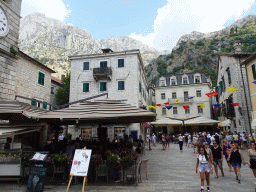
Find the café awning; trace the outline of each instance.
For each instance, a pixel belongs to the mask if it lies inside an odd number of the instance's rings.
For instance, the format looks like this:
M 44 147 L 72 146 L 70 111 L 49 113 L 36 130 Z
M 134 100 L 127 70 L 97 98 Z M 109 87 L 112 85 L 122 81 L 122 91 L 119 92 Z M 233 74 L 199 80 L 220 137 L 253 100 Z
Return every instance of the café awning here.
M 0 138 L 4 138 L 9 137 L 16 135 L 28 133 L 35 132 L 40 130 L 39 128 L 33 129 L 16 128 L 4 128 L 0 127 Z
M 199 116 L 193 119 L 189 119 L 185 121 L 185 125 L 211 125 L 219 123 L 219 121 L 204 117 Z
M 218 127 L 224 127 L 232 125 L 231 124 L 231 123 L 230 119 L 226 119 L 228 120 L 222 121 L 219 123 L 218 122 Z
M 171 119 L 167 117 L 166 118 L 158 120 L 157 120 L 154 122 L 149 123 L 155 125 L 159 126 L 163 126 L 174 125 L 182 125 L 182 121 L 181 120 L 177 120 Z

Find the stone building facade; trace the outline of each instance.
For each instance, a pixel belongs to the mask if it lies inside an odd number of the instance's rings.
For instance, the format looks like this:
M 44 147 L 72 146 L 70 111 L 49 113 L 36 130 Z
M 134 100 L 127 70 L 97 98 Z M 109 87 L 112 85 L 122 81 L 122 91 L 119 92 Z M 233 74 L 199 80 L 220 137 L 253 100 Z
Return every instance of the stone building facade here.
M 11 47 L 13 47 L 13 49 L 17 51 L 18 49 L 19 30 L 20 20 L 20 13 L 22 0 L 2 0 L 4 1 L 0 1 L 0 7 L 6 15 L 7 18 L 6 25 L 9 26 L 8 31 L 8 33 L 3 36 L 0 35 L 0 100 L 13 100 L 15 97 L 15 82 L 17 63 L 17 57 L 11 51 Z
M 39 100 L 47 103 L 51 103 L 50 95 L 51 87 L 51 73 L 55 73 L 56 72 L 22 52 L 20 52 L 20 53 L 17 60 L 16 75 L 15 80 L 15 95 L 18 95 L 33 99 Z M 32 102 L 24 99 L 19 98 L 19 101 L 26 103 L 30 103 Z M 43 107 L 43 105 L 38 103 L 31 103 L 33 104 L 38 106 L 39 107 Z
M 252 54 L 248 53 L 241 53 L 240 50 L 241 43 L 239 41 L 238 44 L 235 41 L 235 53 L 225 53 L 220 55 L 219 57 L 217 71 L 218 102 L 223 106 L 219 114 L 219 120 L 224 121 L 230 118 L 231 124 L 229 127 L 224 127 L 224 130 L 243 132 L 244 131 L 248 133 L 250 132 L 250 115 L 251 111 L 250 107 L 250 98 L 248 92 L 249 91 L 248 86 L 248 82 L 245 69 L 241 67 L 241 63 Z M 236 86 L 237 90 L 232 92 L 229 92 L 225 89 Z M 234 107 L 229 103 L 239 103 L 239 106 Z
M 149 95 L 149 91 L 148 84 L 142 61 L 141 55 L 139 50 L 131 50 L 119 52 L 114 52 L 109 49 L 103 49 L 103 54 L 96 54 L 73 56 L 69 57 L 71 61 L 71 70 L 70 93 L 70 102 L 75 101 L 104 93 L 108 93 L 108 98 L 118 100 L 123 100 L 128 104 L 138 107 L 144 105 L 144 106 L 148 105 Z M 137 124 L 121 125 L 107 125 L 106 128 L 108 137 L 112 140 L 117 130 L 132 136 L 135 138 L 144 137 L 145 132 L 143 124 Z M 86 125 L 76 129 L 75 128 L 74 136 L 76 137 L 84 132 L 90 132 L 90 137 L 97 137 L 97 129 L 98 125 Z M 107 97 L 100 97 L 99 99 L 104 99 Z M 118 132 L 118 137 L 122 135 Z M 70 133 L 73 129 L 69 129 Z
M 157 119 L 162 119 L 167 117 L 171 117 L 179 119 L 185 119 L 197 116 L 211 118 L 212 110 L 211 99 L 204 94 L 211 92 L 212 84 L 210 77 L 208 77 L 203 73 L 185 73 L 183 74 L 177 74 L 169 76 L 163 76 L 158 79 L 155 89 L 156 104 L 161 104 L 161 107 L 156 108 Z M 182 132 L 179 126 L 168 126 L 164 132 L 170 132 L 175 133 Z M 199 127 L 188 127 L 186 130 L 190 132 L 195 132 L 202 131 L 204 130 L 199 130 Z M 172 108 L 168 110 L 165 104 L 163 104 L 169 102 L 168 106 L 172 106 Z M 182 107 L 185 105 L 189 106 L 187 110 Z M 199 104 L 204 104 L 204 107 L 200 107 Z
M 57 105 L 56 95 L 57 91 L 62 85 L 62 81 L 59 79 L 53 76 L 51 76 L 51 88 L 50 103 L 56 105 Z

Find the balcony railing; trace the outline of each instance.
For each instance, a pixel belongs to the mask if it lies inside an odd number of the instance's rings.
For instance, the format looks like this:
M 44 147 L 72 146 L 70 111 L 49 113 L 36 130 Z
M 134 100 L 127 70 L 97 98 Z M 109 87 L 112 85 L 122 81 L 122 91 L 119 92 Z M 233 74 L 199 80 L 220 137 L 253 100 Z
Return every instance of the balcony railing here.
M 111 80 L 112 76 L 112 69 L 109 67 L 102 67 L 100 68 L 93 68 L 93 75 L 96 81 L 99 80 L 103 80 L 107 79 Z
M 177 97 L 175 98 L 168 98 L 168 102 L 171 104 L 172 103 L 177 103 L 175 102 L 180 103 L 192 103 L 193 101 L 193 97 Z

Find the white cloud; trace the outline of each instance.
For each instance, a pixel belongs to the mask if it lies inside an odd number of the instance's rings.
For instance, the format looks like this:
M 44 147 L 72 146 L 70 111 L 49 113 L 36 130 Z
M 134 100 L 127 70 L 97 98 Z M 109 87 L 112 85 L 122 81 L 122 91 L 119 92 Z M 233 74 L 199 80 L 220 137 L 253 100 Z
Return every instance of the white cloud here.
M 205 33 L 211 32 L 223 29 L 225 23 L 233 19 L 238 19 L 245 15 L 247 11 L 249 11 L 256 0 L 214 0 L 216 1 L 208 0 L 168 0 L 168 4 L 158 9 L 158 14 L 154 22 L 154 31 L 146 35 L 133 33 L 128 36 L 138 40 L 159 50 L 171 49 L 174 47 L 181 36 L 187 34 L 191 33 L 193 31 L 197 31 Z
M 65 21 L 65 20 L 71 12 L 72 11 L 67 9 L 68 5 L 65 5 L 62 0 L 24 0 L 22 1 L 21 16 L 24 17 L 35 12 L 40 12 L 44 14 L 48 17 L 56 19 L 63 21 Z

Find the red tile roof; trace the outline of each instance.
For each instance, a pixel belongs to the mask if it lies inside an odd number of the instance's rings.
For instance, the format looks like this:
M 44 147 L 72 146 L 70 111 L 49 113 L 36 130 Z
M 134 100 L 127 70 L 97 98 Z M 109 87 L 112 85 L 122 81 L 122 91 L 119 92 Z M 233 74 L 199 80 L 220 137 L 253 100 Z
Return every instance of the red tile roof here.
M 53 76 L 51 76 L 51 80 L 54 81 L 59 84 L 62 84 L 62 81 L 59 79 Z

